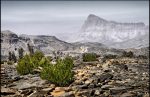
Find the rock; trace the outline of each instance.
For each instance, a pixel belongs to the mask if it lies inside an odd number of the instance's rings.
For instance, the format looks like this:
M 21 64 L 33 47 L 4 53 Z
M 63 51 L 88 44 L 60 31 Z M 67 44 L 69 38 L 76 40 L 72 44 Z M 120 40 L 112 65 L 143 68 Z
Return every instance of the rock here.
M 143 97 L 150 97 L 149 94 L 150 93 L 146 93 Z
M 106 91 L 102 94 L 104 94 L 104 97 L 109 97 L 110 93 L 109 91 Z
M 68 92 L 66 92 L 59 97 L 75 97 L 74 92 L 72 91 Z
M 121 64 L 117 65 L 118 67 L 119 68 L 122 70 L 128 70 L 128 66 L 124 64 Z
M 79 85 L 83 85 L 83 81 L 81 80 L 75 80 L 74 84 Z
M 100 82 L 104 82 L 106 80 L 112 79 L 113 77 L 113 75 L 108 73 L 100 75 L 97 81 Z
M 100 90 L 95 90 L 95 93 L 93 93 L 97 96 L 101 95 L 100 94 Z
M 20 94 L 23 94 L 25 96 L 29 95 L 34 92 L 33 91 L 32 89 L 27 89 L 25 90 L 19 90 Z
M 90 91 L 88 90 L 82 90 L 84 91 L 80 91 L 75 94 L 75 97 L 90 97 Z
M 56 90 L 58 91 L 54 90 L 55 91 L 51 92 L 51 95 L 55 97 L 57 97 L 62 95 L 66 92 L 63 90 L 58 90 L 60 91 Z
M 16 93 L 16 91 L 12 89 L 8 88 L 5 88 L 1 87 L 1 95 L 12 95 Z
M 101 88 L 101 89 L 106 90 L 108 90 L 110 88 L 115 87 L 111 85 L 103 85 Z
M 89 83 L 91 84 L 87 87 L 91 88 L 95 88 L 97 86 L 93 83 Z
M 35 69 L 33 70 L 34 74 L 40 73 L 41 71 L 41 69 Z
M 21 79 L 21 77 L 19 76 L 13 76 L 12 79 L 13 81 L 17 81 Z
M 126 88 L 124 87 L 116 87 L 112 88 L 109 88 L 109 89 L 111 93 L 111 94 L 115 94 L 125 92 L 126 90 Z
M 111 70 L 107 69 L 105 69 L 104 72 L 109 73 L 107 72 L 111 72 Z
M 46 91 L 36 91 L 38 90 L 35 91 L 26 97 L 47 97 L 48 95 Z
M 81 89 L 88 89 L 88 85 L 86 84 L 82 85 L 77 86 Z
M 89 84 L 93 82 L 93 79 L 89 79 L 84 82 L 85 84 Z
M 51 88 L 45 88 L 41 90 L 47 92 L 51 92 L 55 89 L 53 88 L 49 87 Z
M 36 85 L 25 82 L 21 83 L 23 82 L 19 83 L 18 82 L 14 88 L 13 86 L 13 88 L 21 90 L 28 89 L 36 86 Z
M 132 93 L 124 93 L 120 96 L 123 97 L 135 97 L 136 95 Z

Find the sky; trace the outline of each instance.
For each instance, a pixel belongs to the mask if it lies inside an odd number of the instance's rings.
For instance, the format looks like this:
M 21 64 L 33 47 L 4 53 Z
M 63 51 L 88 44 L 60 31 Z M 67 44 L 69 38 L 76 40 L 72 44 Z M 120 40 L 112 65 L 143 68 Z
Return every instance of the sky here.
M 94 14 L 98 16 L 107 20 L 111 20 L 119 22 L 143 22 L 147 25 L 149 25 L 149 1 L 1 1 L 1 30 L 9 30 L 14 32 L 18 34 L 39 35 L 51 35 L 56 36 L 60 38 L 65 38 L 65 34 L 71 35 L 77 33 L 80 29 L 89 14 Z

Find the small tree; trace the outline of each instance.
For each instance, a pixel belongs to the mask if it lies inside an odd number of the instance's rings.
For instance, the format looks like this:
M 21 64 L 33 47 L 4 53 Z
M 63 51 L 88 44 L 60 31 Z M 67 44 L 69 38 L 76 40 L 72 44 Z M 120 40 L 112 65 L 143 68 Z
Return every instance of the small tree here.
M 9 50 L 8 60 L 11 61 L 12 61 L 12 54 Z
M 14 52 L 10 52 L 9 50 L 9 54 L 8 59 L 9 61 L 13 61 L 16 62 L 17 60 L 17 59 Z
M 27 43 L 28 49 L 31 55 L 35 54 L 34 53 L 33 46 L 30 46 L 29 42 L 28 45 Z
M 23 58 L 23 53 L 24 51 L 22 47 L 18 49 L 19 57 L 19 59 Z
M 14 52 L 13 51 L 11 57 L 12 55 L 12 61 L 17 62 L 17 59 Z

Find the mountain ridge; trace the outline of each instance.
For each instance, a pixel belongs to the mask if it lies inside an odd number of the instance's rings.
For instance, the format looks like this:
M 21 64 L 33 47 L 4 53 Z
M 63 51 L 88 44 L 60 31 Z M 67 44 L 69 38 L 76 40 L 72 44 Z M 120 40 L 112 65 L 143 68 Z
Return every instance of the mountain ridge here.
M 122 23 L 113 21 L 109 21 L 105 19 L 104 19 L 92 14 L 90 14 L 87 18 L 79 31 L 80 34 L 76 38 L 78 42 L 97 42 L 105 44 L 113 44 L 113 43 L 126 41 L 137 37 L 142 36 L 148 33 L 149 33 L 149 25 L 145 25 L 143 22 L 131 23 Z

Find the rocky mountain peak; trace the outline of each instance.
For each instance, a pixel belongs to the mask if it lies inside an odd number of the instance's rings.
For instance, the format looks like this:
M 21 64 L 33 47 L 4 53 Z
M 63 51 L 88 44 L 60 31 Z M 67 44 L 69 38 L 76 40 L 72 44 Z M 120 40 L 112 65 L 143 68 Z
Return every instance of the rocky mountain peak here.
M 81 32 L 84 32 L 84 29 L 88 29 L 86 28 L 90 27 L 103 26 L 107 24 L 108 22 L 108 21 L 93 14 L 89 14 L 89 15 L 81 28 Z
M 1 31 L 1 35 L 3 36 L 0 37 L 6 37 L 4 36 L 10 37 L 14 37 L 15 38 L 19 36 L 13 32 L 9 30 L 3 30 L 5 31 Z
M 79 31 L 80 33 L 78 41 L 85 42 L 97 42 L 105 44 L 111 44 L 117 42 L 121 42 L 129 40 L 134 38 L 134 39 L 138 37 L 142 37 L 148 33 L 149 33 L 149 30 L 147 26 L 142 22 L 130 23 L 131 22 L 127 23 L 128 22 L 123 23 L 114 21 L 109 21 L 97 16 L 93 14 L 90 14 L 87 19 L 86 19 L 84 23 Z
M 86 23 L 89 24 L 87 23 L 92 23 L 96 25 L 96 24 L 103 23 L 109 22 L 108 21 L 104 19 L 93 14 L 89 14 L 89 16 L 87 18 Z

